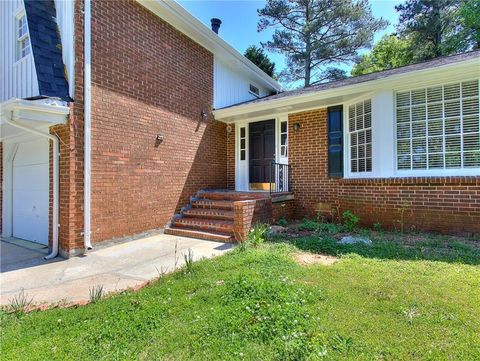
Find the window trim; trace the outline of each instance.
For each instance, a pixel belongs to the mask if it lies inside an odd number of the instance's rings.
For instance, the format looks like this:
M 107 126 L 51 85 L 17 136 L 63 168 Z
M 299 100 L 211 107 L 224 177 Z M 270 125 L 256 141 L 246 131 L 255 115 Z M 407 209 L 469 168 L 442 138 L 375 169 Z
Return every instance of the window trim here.
M 393 162 L 394 166 L 393 171 L 393 177 L 401 178 L 408 177 L 420 177 L 463 176 L 476 176 L 480 175 L 480 167 L 462 168 L 449 168 L 427 169 L 398 169 L 397 126 L 397 104 L 396 106 L 397 93 L 410 92 L 436 87 L 442 87 L 442 97 L 443 98 L 444 87 L 453 84 L 460 84 L 477 80 L 479 83 L 479 100 L 480 98 L 480 78 L 468 78 L 444 82 L 437 82 L 423 86 L 406 88 L 404 87 L 400 89 L 397 88 L 393 89 L 393 107 L 394 105 L 393 114 L 393 131 L 394 157 Z M 444 109 L 442 105 L 442 120 L 445 118 L 443 113 Z M 442 98 L 442 103 L 443 106 L 444 101 Z M 463 156 L 463 149 L 461 152 Z
M 374 150 L 375 146 L 374 131 L 374 113 L 373 109 L 374 105 L 374 98 L 375 94 L 369 93 L 344 103 L 343 119 L 344 151 L 344 178 L 351 179 L 375 178 L 375 154 Z M 351 172 L 351 144 L 349 122 L 349 118 L 350 106 L 367 101 L 367 100 L 371 100 L 371 128 L 372 138 L 371 142 L 372 146 L 372 170 L 363 172 Z
M 14 38 L 15 46 L 15 60 L 14 64 L 18 63 L 25 59 L 32 54 L 32 47 L 31 40 L 29 32 L 27 17 L 25 10 L 22 8 L 16 12 L 14 16 L 14 32 L 15 40 Z M 19 20 L 25 17 L 26 32 L 21 36 L 19 36 Z M 29 52 L 22 56 L 22 52 L 25 48 L 20 47 L 20 43 L 27 38 L 29 42 Z

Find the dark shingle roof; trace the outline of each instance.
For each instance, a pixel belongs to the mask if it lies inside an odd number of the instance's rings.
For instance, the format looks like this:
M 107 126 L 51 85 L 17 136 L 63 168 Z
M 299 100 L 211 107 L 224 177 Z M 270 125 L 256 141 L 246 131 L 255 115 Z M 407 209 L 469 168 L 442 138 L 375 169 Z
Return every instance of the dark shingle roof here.
M 62 58 L 62 52 L 61 41 L 57 26 L 54 0 L 46 0 L 42 1 L 34 0 L 24 0 L 26 14 L 35 66 L 38 80 L 40 96 L 57 97 L 70 102 L 68 83 L 66 79 L 64 66 Z
M 480 50 L 478 50 L 446 57 L 437 58 L 432 60 L 388 70 L 347 78 L 342 80 L 325 83 L 305 88 L 288 91 L 273 95 L 229 106 L 221 109 L 223 109 L 245 104 L 253 104 L 288 97 L 298 96 L 351 85 L 386 78 L 395 75 L 407 73 L 415 71 L 438 67 L 476 58 L 480 60 Z

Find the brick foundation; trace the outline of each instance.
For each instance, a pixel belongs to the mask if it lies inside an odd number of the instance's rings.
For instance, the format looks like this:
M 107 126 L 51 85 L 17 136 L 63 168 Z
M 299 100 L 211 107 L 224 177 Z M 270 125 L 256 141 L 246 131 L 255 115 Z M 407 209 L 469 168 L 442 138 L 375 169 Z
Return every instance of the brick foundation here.
M 292 190 L 295 196 L 295 217 L 316 217 L 319 203 L 324 214 L 337 216 L 345 210 L 350 210 L 359 216 L 363 225 L 379 223 L 386 228 L 399 228 L 402 222 L 406 230 L 412 228 L 420 230 L 464 234 L 480 233 L 480 177 L 432 177 L 381 179 L 337 179 L 328 177 L 327 160 L 327 112 L 325 108 L 289 115 L 289 161 L 292 171 Z M 299 123 L 301 128 L 297 131 L 293 130 L 294 123 Z

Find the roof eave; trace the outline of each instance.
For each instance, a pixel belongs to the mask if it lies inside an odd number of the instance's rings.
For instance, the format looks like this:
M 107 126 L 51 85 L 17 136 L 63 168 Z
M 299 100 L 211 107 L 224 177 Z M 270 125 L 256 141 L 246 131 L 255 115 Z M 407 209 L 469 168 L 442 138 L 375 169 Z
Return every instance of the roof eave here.
M 243 114 L 264 111 L 270 109 L 287 107 L 295 104 L 307 102 L 345 95 L 362 91 L 374 91 L 383 88 L 389 82 L 393 81 L 398 82 L 413 77 L 434 75 L 438 73 L 443 72 L 447 69 L 452 70 L 478 64 L 478 59 L 476 58 L 449 64 L 432 68 L 415 70 L 407 73 L 395 74 L 381 78 L 330 89 L 320 90 L 312 93 L 288 96 L 276 99 L 266 100 L 262 102 L 241 104 L 236 106 L 232 106 L 224 109 L 218 109 L 213 111 L 216 120 L 221 120 Z M 475 74 L 474 70 L 471 74 Z

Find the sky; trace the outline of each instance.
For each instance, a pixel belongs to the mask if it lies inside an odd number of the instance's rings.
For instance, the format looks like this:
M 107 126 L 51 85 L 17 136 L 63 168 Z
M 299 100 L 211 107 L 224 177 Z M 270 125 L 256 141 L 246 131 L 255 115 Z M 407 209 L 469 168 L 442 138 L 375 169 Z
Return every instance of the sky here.
M 258 20 L 257 9 L 264 7 L 265 1 L 256 0 L 181 0 L 179 2 L 184 8 L 209 27 L 211 18 L 216 17 L 222 20 L 219 35 L 226 41 L 240 52 L 243 53 L 248 46 L 253 45 L 260 45 L 260 42 L 265 42 L 271 39 L 273 30 L 267 30 L 257 33 L 257 26 Z M 375 42 L 383 35 L 393 32 L 398 21 L 398 15 L 393 7 L 404 1 L 392 0 L 370 0 L 373 15 L 377 18 L 382 17 L 391 24 L 383 31 L 379 32 L 375 35 Z M 285 65 L 284 56 L 276 53 L 268 53 L 270 59 L 276 63 L 276 71 L 280 71 Z

